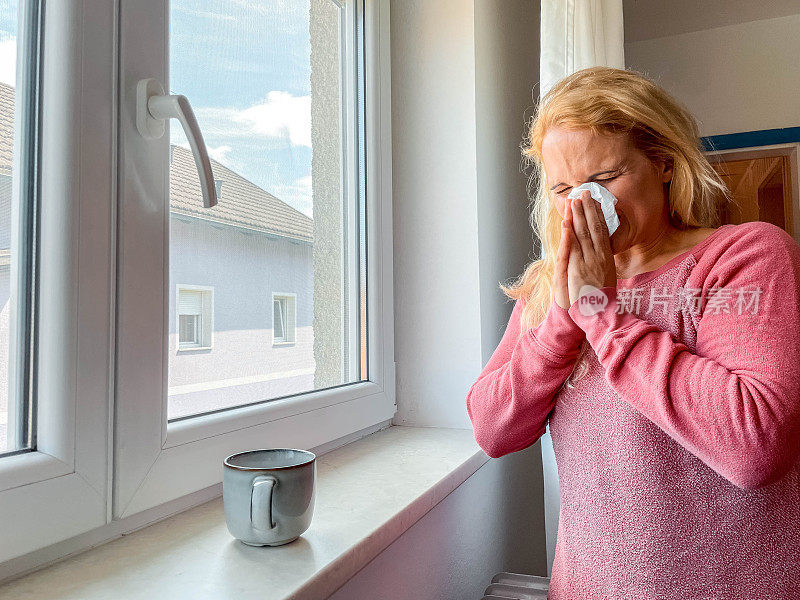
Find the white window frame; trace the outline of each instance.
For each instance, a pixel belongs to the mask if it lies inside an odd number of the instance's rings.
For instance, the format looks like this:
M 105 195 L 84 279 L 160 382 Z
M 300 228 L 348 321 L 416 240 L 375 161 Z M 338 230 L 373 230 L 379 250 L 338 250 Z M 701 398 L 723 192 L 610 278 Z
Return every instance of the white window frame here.
M 176 326 L 176 345 L 178 353 L 209 350 L 213 349 L 214 321 L 214 290 L 213 286 L 204 286 L 188 284 L 178 284 L 176 287 L 175 322 Z M 202 293 L 201 322 L 201 331 L 200 335 L 201 339 L 196 345 L 182 344 L 180 340 L 180 298 L 182 290 L 191 291 L 197 291 Z
M 261 446 L 267 438 L 272 446 L 310 448 L 336 440 L 392 418 L 396 411 L 393 337 L 389 8 L 389 0 L 365 0 L 363 15 L 356 15 L 354 0 L 336 2 L 345 8 L 345 53 L 354 56 L 356 18 L 363 16 L 365 100 L 365 122 L 357 123 L 354 102 L 347 102 L 343 117 L 347 143 L 352 145 L 362 124 L 366 129 L 367 229 L 368 335 L 369 380 L 167 423 L 167 368 L 165 289 L 169 208 L 167 202 L 169 135 L 157 141 L 144 140 L 135 129 L 135 89 L 137 80 L 154 76 L 163 83 L 167 80 L 166 25 L 152 16 L 168 14 L 166 0 L 120 0 L 120 44 L 129 54 L 120 58 L 119 261 L 116 382 L 115 466 L 113 516 L 122 519 L 220 482 L 222 460 L 229 453 Z M 345 69 L 342 88 L 355 91 L 355 69 Z M 357 164 L 348 164 L 349 189 L 358 189 Z M 357 260 L 348 263 L 350 281 L 357 281 Z M 126 172 L 126 165 L 135 165 L 136 173 Z M 358 299 L 358 290 L 348 290 L 352 298 Z M 347 218 L 354 228 L 359 220 Z M 356 314 L 349 322 L 358 324 Z
M 296 294 L 292 293 L 280 293 L 272 292 L 272 313 L 273 317 L 272 322 L 273 342 L 273 346 L 279 346 L 292 345 L 296 343 L 297 306 L 297 301 Z M 280 299 L 287 300 L 287 309 L 293 317 L 291 321 L 286 316 L 286 326 L 285 337 L 280 339 L 275 336 L 275 330 L 274 309 L 275 301 Z M 291 301 L 291 307 L 288 305 Z
M 37 346 L 36 415 L 37 441 L 35 451 L 0 458 L 0 514 L 4 523 L 0 544 L 0 566 L 23 555 L 102 526 L 110 521 L 110 443 L 113 358 L 114 237 L 116 164 L 113 151 L 116 116 L 114 86 L 115 73 L 114 36 L 116 17 L 113 4 L 104 0 L 86 0 L 82 2 L 48 2 L 44 12 L 40 118 L 40 251 L 38 283 L 40 291 L 38 322 L 40 334 Z

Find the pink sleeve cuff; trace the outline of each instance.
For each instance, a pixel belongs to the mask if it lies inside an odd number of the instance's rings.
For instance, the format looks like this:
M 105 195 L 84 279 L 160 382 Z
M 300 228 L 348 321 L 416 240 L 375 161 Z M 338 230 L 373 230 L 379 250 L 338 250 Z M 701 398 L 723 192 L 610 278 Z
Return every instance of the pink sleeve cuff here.
M 558 305 L 553 299 L 546 315 L 541 324 L 535 328 L 530 330 L 530 334 L 537 342 L 555 355 L 567 358 L 577 356 L 581 343 L 585 336 L 584 331 L 573 320 L 568 310 Z
M 597 355 L 600 356 L 607 336 L 609 333 L 622 331 L 642 321 L 630 311 L 620 311 L 620 305 L 617 300 L 617 289 L 614 285 L 601 288 L 598 292 L 583 295 L 573 302 L 567 312 L 576 325 L 584 331 L 587 339 Z

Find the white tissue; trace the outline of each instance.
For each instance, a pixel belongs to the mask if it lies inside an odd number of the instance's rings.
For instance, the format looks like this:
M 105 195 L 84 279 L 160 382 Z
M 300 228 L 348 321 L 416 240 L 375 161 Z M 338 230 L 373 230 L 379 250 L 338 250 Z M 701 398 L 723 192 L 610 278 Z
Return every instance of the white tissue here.
M 595 182 L 587 182 L 576 187 L 571 190 L 567 197 L 569 199 L 580 197 L 581 191 L 585 189 L 590 191 L 591 197 L 600 202 L 602 211 L 609 231 L 609 235 L 613 234 L 619 226 L 620 222 L 614 206 L 618 200 L 609 190 Z

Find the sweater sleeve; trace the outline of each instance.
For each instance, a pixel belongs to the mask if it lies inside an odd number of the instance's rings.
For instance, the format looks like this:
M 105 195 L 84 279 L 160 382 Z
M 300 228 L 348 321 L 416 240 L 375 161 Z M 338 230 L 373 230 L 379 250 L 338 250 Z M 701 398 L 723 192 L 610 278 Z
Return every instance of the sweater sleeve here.
M 615 287 L 601 288 L 609 303 L 597 313 L 580 308 L 580 297 L 568 309 L 574 321 L 583 329 L 605 371 L 608 382 L 623 399 L 725 479 L 743 489 L 754 489 L 774 483 L 792 469 L 800 453 L 800 247 L 786 232 L 771 224 L 759 223 L 745 229 L 716 260 L 701 288 L 701 311 L 697 328 L 696 354 L 656 326 L 627 311 L 620 311 Z
M 521 313 L 526 301 L 517 299 L 501 342 L 469 391 L 466 400 L 466 407 L 473 426 L 476 443 L 490 456 L 495 458 L 524 449 L 535 443 L 544 432 L 548 417 L 553 407 L 555 394 L 572 371 L 585 332 L 572 321 L 567 311 L 553 300 L 545 317 L 537 327 L 521 331 L 520 325 Z

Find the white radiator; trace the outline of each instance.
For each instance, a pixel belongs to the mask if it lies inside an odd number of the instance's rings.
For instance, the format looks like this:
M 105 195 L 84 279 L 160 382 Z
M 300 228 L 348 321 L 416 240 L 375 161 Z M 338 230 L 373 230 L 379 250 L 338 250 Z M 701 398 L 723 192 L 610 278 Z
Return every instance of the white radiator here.
M 493 577 L 491 583 L 486 589 L 482 600 L 546 600 L 549 587 L 550 577 L 544 577 L 505 572 L 500 572 Z

